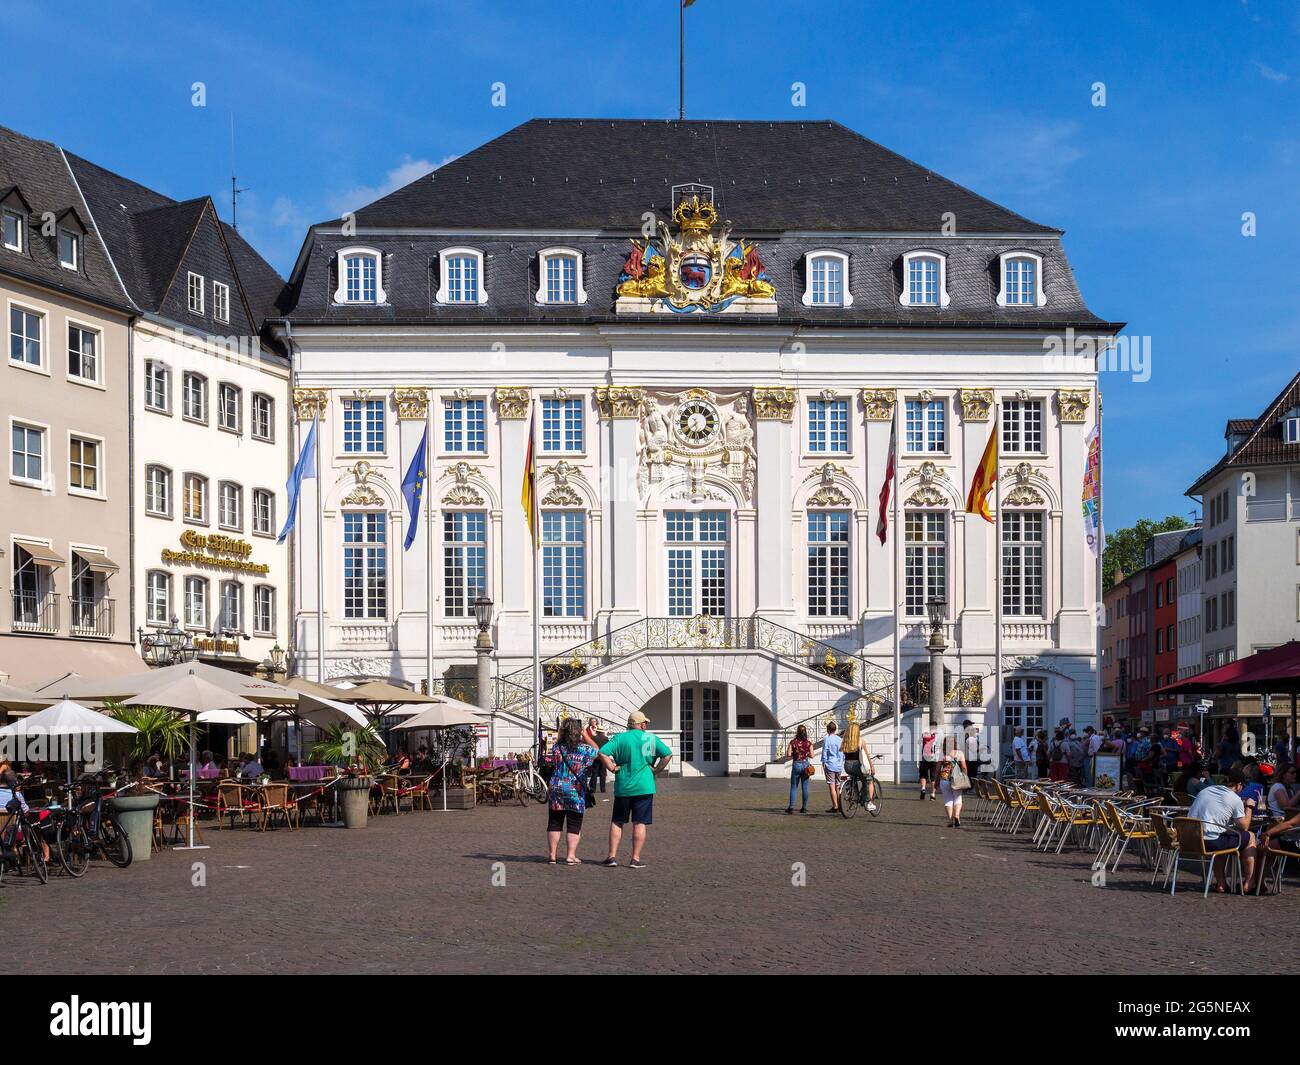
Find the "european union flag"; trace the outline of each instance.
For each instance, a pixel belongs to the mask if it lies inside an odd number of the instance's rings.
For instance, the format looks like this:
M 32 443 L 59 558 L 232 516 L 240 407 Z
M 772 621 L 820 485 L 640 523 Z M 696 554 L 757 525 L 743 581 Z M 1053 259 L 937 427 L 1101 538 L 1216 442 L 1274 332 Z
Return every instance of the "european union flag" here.
M 299 458 L 287 483 L 287 489 L 289 500 L 288 514 L 284 526 L 277 539 L 277 543 L 282 543 L 295 526 L 302 480 L 317 477 L 315 440 L 317 428 L 317 422 L 314 418 Z
M 416 536 L 421 502 L 426 475 L 427 424 L 423 435 L 401 484 L 401 490 L 410 510 L 410 522 L 404 545 L 404 550 L 409 550 Z

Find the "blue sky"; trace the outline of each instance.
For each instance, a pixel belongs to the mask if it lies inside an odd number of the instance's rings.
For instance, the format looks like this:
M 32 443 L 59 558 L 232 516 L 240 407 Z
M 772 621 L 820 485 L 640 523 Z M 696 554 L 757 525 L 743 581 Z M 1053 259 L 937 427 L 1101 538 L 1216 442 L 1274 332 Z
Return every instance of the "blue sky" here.
M 1083 292 L 1093 310 L 1151 341 L 1150 380 L 1105 374 L 1107 528 L 1193 508 L 1182 491 L 1221 454 L 1223 420 L 1256 415 L 1300 367 L 1300 315 L 1293 235 L 1300 228 L 1300 1 L 1192 0 L 1179 3 L 925 3 L 829 0 L 810 6 L 778 0 L 699 0 L 688 12 L 688 118 L 833 118 L 1037 221 L 1061 227 Z M 534 116 L 673 117 L 676 112 L 676 0 L 466 0 L 413 3 L 58 3 L 6 0 L 8 38 L 25 42 L 0 65 L 0 122 L 63 146 L 179 199 L 207 193 L 229 214 L 230 120 L 235 117 L 241 231 L 284 273 L 291 267 L 308 224 L 356 207 Z M 206 108 L 191 106 L 192 83 L 206 85 Z M 1242 213 L 1257 215 L 1257 236 L 1242 236 Z M 792 106 L 792 83 L 806 85 L 806 107 Z M 495 82 L 506 86 L 506 107 L 491 106 Z M 1106 107 L 1092 106 L 1094 82 L 1105 84 Z

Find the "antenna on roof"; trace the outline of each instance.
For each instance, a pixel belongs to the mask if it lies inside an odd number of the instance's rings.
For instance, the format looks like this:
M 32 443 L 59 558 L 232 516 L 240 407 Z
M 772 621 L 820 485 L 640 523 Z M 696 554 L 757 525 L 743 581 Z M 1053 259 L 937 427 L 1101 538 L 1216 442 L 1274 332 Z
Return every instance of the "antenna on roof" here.
M 238 187 L 235 172 L 235 126 L 232 111 L 230 117 L 231 141 L 231 206 L 232 212 L 231 223 L 232 229 L 237 230 L 237 198 L 240 193 L 249 190 Z
M 679 121 L 684 121 L 685 116 L 684 107 L 685 75 L 684 52 L 684 27 L 685 9 L 693 4 L 696 0 L 680 0 L 679 5 Z

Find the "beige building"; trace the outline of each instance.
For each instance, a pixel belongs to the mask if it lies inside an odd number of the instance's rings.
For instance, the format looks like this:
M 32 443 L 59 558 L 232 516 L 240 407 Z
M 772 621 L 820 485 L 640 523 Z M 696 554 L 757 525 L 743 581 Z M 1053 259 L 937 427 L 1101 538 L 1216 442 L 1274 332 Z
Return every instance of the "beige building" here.
M 131 540 L 130 534 L 129 359 L 131 309 L 112 265 L 88 221 L 89 214 L 60 149 L 0 128 L 0 299 L 5 317 L 6 339 L 0 414 L 6 425 L 7 475 L 0 482 L 0 576 L 5 598 L 0 615 L 0 678 L 19 684 L 48 681 L 68 671 L 91 675 L 142 668 L 135 645 L 130 590 Z

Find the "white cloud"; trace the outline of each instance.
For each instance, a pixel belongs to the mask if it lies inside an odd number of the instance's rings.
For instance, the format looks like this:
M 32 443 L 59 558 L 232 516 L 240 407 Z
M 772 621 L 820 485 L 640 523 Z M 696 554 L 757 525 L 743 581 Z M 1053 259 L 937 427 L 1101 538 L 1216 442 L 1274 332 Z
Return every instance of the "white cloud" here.
M 1290 79 L 1290 75 L 1284 72 L 1276 70 L 1256 60 L 1255 65 L 1258 72 L 1265 79 L 1278 83 L 1287 83 Z
M 311 221 L 297 204 L 287 196 L 278 196 L 274 201 L 271 208 L 271 223 L 278 227 L 287 227 L 300 231 L 305 230 Z
M 454 155 L 445 156 L 438 164 L 425 159 L 412 159 L 408 154 L 397 166 L 389 170 L 381 183 L 373 186 L 358 186 L 331 198 L 331 206 L 338 212 L 354 211 L 424 176 L 458 157 Z

